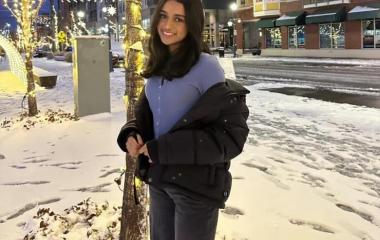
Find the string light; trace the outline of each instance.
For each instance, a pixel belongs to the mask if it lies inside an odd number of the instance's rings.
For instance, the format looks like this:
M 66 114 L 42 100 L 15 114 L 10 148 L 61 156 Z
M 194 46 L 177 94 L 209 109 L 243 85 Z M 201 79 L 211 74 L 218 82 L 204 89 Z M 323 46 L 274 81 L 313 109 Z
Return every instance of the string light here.
M 25 65 L 22 58 L 17 49 L 12 43 L 4 37 L 0 35 L 0 46 L 5 50 L 7 58 L 8 58 L 10 70 L 14 75 L 26 85 L 27 84 L 26 71 Z

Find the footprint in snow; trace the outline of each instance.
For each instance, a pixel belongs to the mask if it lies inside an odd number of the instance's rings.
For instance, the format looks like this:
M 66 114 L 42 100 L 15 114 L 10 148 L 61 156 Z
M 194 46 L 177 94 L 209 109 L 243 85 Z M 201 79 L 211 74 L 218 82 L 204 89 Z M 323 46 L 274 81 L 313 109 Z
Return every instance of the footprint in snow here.
M 231 218 L 236 219 L 241 215 L 243 216 L 244 214 L 243 210 L 241 210 L 237 208 L 229 206 L 228 206 L 224 209 L 220 211 L 226 216 Z
M 27 167 L 23 166 L 15 165 L 11 165 L 10 167 L 18 169 L 24 169 Z
M 1 154 L 0 155 L 0 160 L 6 159 L 5 158 L 5 156 Z
M 53 199 L 48 199 L 48 200 L 31 203 L 26 204 L 25 206 L 17 210 L 6 217 L 6 220 L 10 220 L 17 217 L 34 208 L 37 206 L 39 206 L 52 203 L 57 202 L 61 200 L 61 198 L 51 198 Z
M 318 223 L 310 222 L 302 220 L 296 219 L 290 219 L 289 222 L 295 225 L 304 226 L 310 227 L 311 228 L 317 231 L 328 233 L 332 233 L 332 234 L 336 233 L 331 229 L 333 228 L 328 227 Z

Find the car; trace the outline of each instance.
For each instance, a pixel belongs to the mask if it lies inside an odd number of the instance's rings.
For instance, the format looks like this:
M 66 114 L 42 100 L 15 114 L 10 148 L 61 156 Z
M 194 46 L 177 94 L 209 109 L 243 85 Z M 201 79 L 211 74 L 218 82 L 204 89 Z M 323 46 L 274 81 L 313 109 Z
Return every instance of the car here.
M 123 68 L 124 66 L 124 56 L 123 56 L 120 54 L 116 53 L 112 53 L 112 64 L 114 68 Z

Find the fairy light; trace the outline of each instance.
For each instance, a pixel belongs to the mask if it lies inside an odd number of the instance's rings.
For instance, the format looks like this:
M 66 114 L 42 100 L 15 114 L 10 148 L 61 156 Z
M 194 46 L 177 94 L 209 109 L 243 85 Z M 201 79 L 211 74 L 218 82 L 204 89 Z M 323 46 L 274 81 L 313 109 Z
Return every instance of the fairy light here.
M 55 6 L 53 6 L 53 10 L 54 18 L 53 17 L 54 25 L 54 32 L 53 39 L 54 37 L 53 44 L 55 45 L 55 49 L 57 49 L 58 43 L 58 20 L 57 13 L 55 9 Z
M 5 51 L 8 58 L 10 70 L 16 77 L 26 85 L 27 84 L 26 71 L 25 65 L 23 61 L 22 57 L 15 46 L 8 40 L 4 37 L 0 35 L 0 45 Z

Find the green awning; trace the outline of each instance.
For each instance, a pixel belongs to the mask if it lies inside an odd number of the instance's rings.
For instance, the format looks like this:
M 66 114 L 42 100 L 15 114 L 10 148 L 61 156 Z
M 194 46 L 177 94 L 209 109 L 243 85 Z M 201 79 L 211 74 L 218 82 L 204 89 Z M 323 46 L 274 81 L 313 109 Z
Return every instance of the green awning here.
M 328 23 L 335 22 L 340 22 L 344 21 L 345 13 L 345 12 L 344 8 L 341 8 L 337 9 L 332 9 L 321 11 L 316 12 L 307 16 L 306 17 L 306 24 Z
M 369 19 L 380 18 L 380 4 L 368 4 L 370 5 L 362 6 L 357 6 L 350 11 L 348 12 L 347 17 L 348 20 L 356 20 Z
M 305 23 L 305 16 L 306 16 L 305 12 L 301 11 L 296 11 L 298 12 L 293 12 L 287 13 L 281 16 L 280 18 L 276 19 L 276 26 L 281 26 L 298 25 L 304 25 Z
M 256 28 L 270 28 L 275 27 L 275 25 L 276 19 L 262 19 L 256 22 Z

